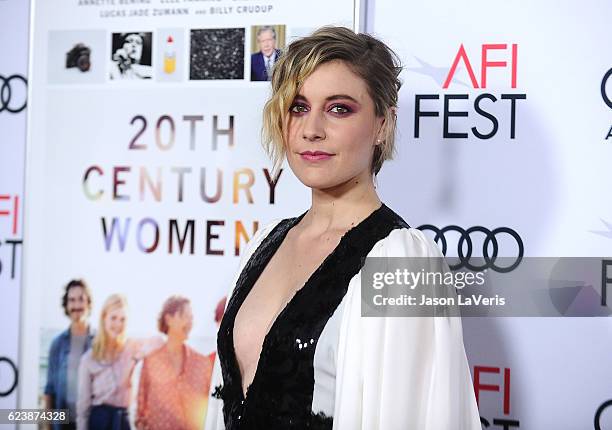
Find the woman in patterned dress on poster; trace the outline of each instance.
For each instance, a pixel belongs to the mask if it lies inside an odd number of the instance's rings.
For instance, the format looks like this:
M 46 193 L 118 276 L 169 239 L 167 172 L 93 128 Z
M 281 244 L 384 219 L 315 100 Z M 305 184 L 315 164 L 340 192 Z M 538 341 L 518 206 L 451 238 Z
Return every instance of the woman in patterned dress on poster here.
M 136 427 L 140 430 L 199 430 L 203 426 L 207 403 L 212 367 L 210 359 L 196 351 L 185 343 L 192 329 L 193 317 L 190 300 L 184 297 L 176 295 L 168 298 L 164 303 L 158 319 L 158 330 L 167 336 L 166 342 L 162 347 L 148 355 L 144 360 L 139 382 Z

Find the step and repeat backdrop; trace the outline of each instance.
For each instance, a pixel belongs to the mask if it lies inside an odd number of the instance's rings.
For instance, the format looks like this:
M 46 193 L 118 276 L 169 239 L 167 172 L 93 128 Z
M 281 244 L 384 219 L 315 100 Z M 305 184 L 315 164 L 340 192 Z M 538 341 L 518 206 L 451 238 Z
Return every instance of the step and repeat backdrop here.
M 19 321 L 23 235 L 24 174 L 26 133 L 29 8 L 28 2 L 15 0 L 0 1 L 0 45 L 4 54 L 0 57 L 0 326 L 2 330 L 0 337 L 0 409 L 16 408 L 17 403 L 17 388 L 19 380 Z
M 612 5 L 604 0 L 579 3 L 546 1 L 491 2 L 485 1 L 388 2 L 377 0 L 368 15 L 368 30 L 388 42 L 397 52 L 405 65 L 399 112 L 400 142 L 396 161 L 384 166 L 378 183 L 384 197 L 412 226 L 422 226 L 450 256 L 462 255 L 458 265 L 471 265 L 470 244 L 473 258 L 485 254 L 487 271 L 500 270 L 496 255 L 513 258 L 554 257 L 610 257 L 612 253 L 612 202 L 609 191 L 612 180 L 612 59 L 608 31 Z M 612 285 L 610 268 L 604 276 L 601 263 L 587 269 L 596 281 L 591 285 L 560 275 L 558 285 L 566 287 L 557 318 L 463 318 L 464 337 L 483 425 L 486 429 L 612 429 L 612 320 L 608 318 L 563 318 L 581 309 L 592 315 L 610 315 L 607 289 Z
M 256 230 L 274 219 L 297 215 L 308 207 L 309 195 L 286 167 L 275 177 L 260 144 L 261 111 L 269 92 L 267 56 L 278 57 L 290 41 L 328 23 L 353 27 L 362 10 L 352 1 L 293 3 L 274 1 L 65 0 L 61 2 L 33 1 L 32 18 L 26 207 L 23 203 L 23 130 L 25 126 L 26 33 L 15 17 L 29 14 L 24 2 L 4 0 L 0 8 L 12 7 L 10 43 L 1 36 L 12 63 L 0 58 L 0 123 L 16 130 L 0 138 L 0 268 L 2 339 L 0 354 L 0 407 L 15 407 L 21 246 L 25 235 L 19 393 L 20 407 L 38 407 L 50 386 L 49 369 L 71 319 L 63 300 L 66 285 L 76 280 L 88 285 L 92 312 L 87 319 L 93 331 L 105 329 L 100 319 L 106 299 L 119 292 L 128 300 L 123 309 L 128 340 L 142 348 L 160 341 L 157 319 L 167 298 L 178 294 L 190 301 L 194 320 L 187 341 L 204 367 L 214 359 L 216 323 L 243 247 Z M 568 290 L 558 318 L 464 318 L 464 337 L 484 429 L 612 429 L 612 326 L 609 318 L 570 318 L 576 306 L 609 316 L 606 288 L 612 285 L 612 269 L 602 270 L 612 250 L 612 201 L 607 190 L 612 182 L 612 62 L 605 22 L 612 9 L 608 2 L 593 0 L 581 5 L 564 2 L 426 2 L 369 1 L 363 28 L 385 40 L 399 55 L 405 67 L 401 77 L 397 155 L 378 175 L 381 198 L 414 226 L 433 236 L 449 257 L 459 255 L 463 265 L 484 254 L 489 270 L 497 270 L 496 257 L 601 257 L 594 285 L 561 278 Z M 131 420 L 135 418 L 141 364 L 131 367 Z M 206 408 L 206 393 L 193 393 L 201 396 L 196 417 L 202 421 Z
M 261 111 L 270 91 L 268 55 L 276 60 L 290 41 L 328 23 L 354 28 L 355 7 L 352 0 L 295 3 L 279 1 L 75 1 L 47 2 L 33 1 L 30 85 L 31 95 L 27 183 L 26 236 L 36 238 L 25 251 L 24 310 L 22 361 L 21 406 L 43 405 L 44 393 L 63 398 L 69 389 L 56 380 L 58 371 L 66 371 L 68 337 L 61 334 L 69 327 L 72 310 L 68 295 L 62 304 L 65 288 L 71 280 L 85 283 L 93 310 L 88 320 L 92 331 L 111 330 L 100 320 L 120 306 L 129 344 L 144 348 L 159 339 L 158 318 L 165 300 L 177 294 L 189 300 L 194 322 L 185 325 L 189 346 L 194 349 L 193 362 L 210 375 L 216 346 L 217 322 L 243 247 L 256 230 L 276 218 L 295 216 L 308 208 L 309 193 L 286 168 L 275 175 L 260 145 Z M 198 421 L 202 421 L 208 393 L 207 381 L 202 381 L 187 398 L 166 399 L 173 402 L 197 402 Z M 133 396 L 139 383 L 139 366 L 117 369 L 121 375 L 130 374 Z M 103 307 L 113 294 L 123 294 L 128 305 Z M 80 388 L 75 408 L 86 393 Z

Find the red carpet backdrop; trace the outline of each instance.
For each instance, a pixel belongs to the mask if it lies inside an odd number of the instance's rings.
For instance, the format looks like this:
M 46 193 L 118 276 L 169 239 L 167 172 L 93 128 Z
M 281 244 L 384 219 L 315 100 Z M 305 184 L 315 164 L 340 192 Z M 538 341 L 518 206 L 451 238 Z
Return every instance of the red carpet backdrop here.
M 450 1 L 393 3 L 377 0 L 369 16 L 368 29 L 388 42 L 399 53 L 405 66 L 399 113 L 400 142 L 397 160 L 383 169 L 379 181 L 385 199 L 414 226 L 430 225 L 424 229 L 441 244 L 444 236 L 448 255 L 458 256 L 458 244 L 473 246 L 474 256 L 481 256 L 485 239 L 491 263 L 487 270 L 495 270 L 492 241 L 497 244 L 499 257 L 610 257 L 612 253 L 612 200 L 608 197 L 612 176 L 612 102 L 611 57 L 607 22 L 612 6 L 603 0 L 584 3 L 554 2 L 456 2 Z M 606 361 L 612 356 L 612 326 L 609 318 L 464 318 L 464 337 L 484 429 L 603 429 L 612 428 L 612 370 Z M 609 315 L 609 307 L 601 305 L 602 281 L 607 287 L 599 265 L 591 273 L 599 282 L 574 288 L 568 310 L 580 304 L 596 314 Z M 559 279 L 567 285 L 578 285 L 571 279 Z M 561 309 L 558 316 L 570 314 Z
M 28 1 L 6 0 L 0 2 L 1 45 L 9 53 L 0 58 L 0 321 L 3 331 L 0 347 L 0 408 L 40 407 L 46 381 L 51 340 L 70 324 L 61 307 L 62 288 L 72 279 L 85 279 L 93 293 L 92 325 L 96 327 L 103 301 L 114 292 L 127 296 L 127 336 L 142 339 L 158 335 L 156 320 L 165 299 L 177 293 L 191 300 L 195 323 L 187 344 L 207 358 L 215 352 L 215 310 L 227 292 L 244 245 L 258 228 L 277 218 L 295 216 L 308 208 L 309 194 L 286 167 L 276 176 L 260 145 L 261 110 L 271 88 L 262 50 L 280 55 L 289 42 L 325 24 L 338 24 L 375 34 L 396 50 L 404 65 L 398 119 L 397 157 L 382 168 L 377 187 L 384 202 L 405 218 L 410 225 L 431 235 L 449 257 L 460 256 L 459 263 L 468 268 L 474 257 L 485 256 L 487 270 L 498 271 L 498 257 L 595 257 L 602 265 L 580 269 L 596 280 L 588 283 L 555 274 L 565 299 L 555 318 L 463 318 L 464 338 L 484 429 L 612 429 L 612 326 L 606 317 L 572 318 L 577 308 L 601 316 L 612 314 L 612 201 L 609 190 L 612 179 L 612 53 L 609 46 L 610 3 L 600 0 L 577 3 L 547 1 L 395 2 L 389 0 L 285 2 L 281 1 L 33 0 L 28 51 Z M 26 111 L 28 115 L 27 161 L 24 148 Z M 132 377 L 137 387 L 139 366 Z M 24 194 L 24 163 L 28 172 Z

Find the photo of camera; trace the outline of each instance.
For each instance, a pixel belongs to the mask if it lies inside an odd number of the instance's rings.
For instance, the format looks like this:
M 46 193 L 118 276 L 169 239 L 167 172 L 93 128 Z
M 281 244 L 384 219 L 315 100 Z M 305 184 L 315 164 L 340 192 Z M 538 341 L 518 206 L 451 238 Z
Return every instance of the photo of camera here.
M 66 68 L 77 67 L 81 72 L 85 72 L 89 71 L 91 65 L 90 60 L 91 49 L 82 43 L 77 43 L 66 55 Z

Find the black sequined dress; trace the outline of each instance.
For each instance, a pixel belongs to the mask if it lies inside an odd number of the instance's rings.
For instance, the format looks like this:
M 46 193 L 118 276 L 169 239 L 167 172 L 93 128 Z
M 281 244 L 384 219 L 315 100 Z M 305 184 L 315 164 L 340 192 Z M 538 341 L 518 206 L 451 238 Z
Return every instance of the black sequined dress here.
M 280 221 L 262 241 L 242 270 L 228 303 L 220 327 L 217 341 L 218 353 L 224 384 L 215 388 L 215 397 L 223 399 L 223 413 L 226 430 L 249 429 L 273 430 L 304 429 L 332 429 L 333 417 L 329 414 L 315 413 L 312 409 L 315 386 L 315 372 L 313 364 L 316 348 L 323 330 L 346 294 L 350 280 L 361 270 L 364 258 L 378 241 L 385 238 L 393 229 L 409 227 L 402 218 L 383 204 L 341 238 L 340 242 L 278 315 L 264 339 L 257 369 L 246 396 L 243 395 L 241 376 L 234 349 L 233 332 L 235 318 L 240 307 L 258 278 L 289 231 L 305 215 Z

